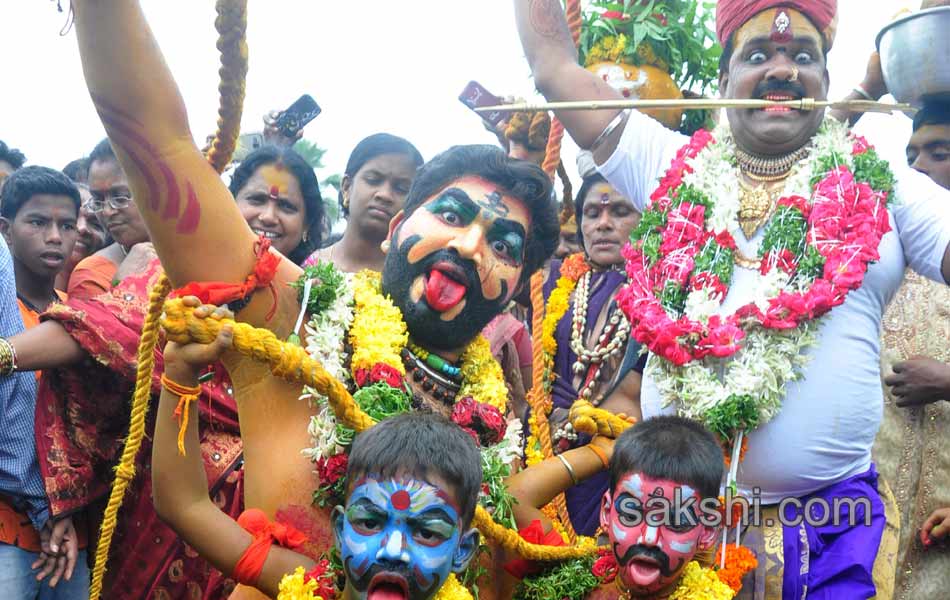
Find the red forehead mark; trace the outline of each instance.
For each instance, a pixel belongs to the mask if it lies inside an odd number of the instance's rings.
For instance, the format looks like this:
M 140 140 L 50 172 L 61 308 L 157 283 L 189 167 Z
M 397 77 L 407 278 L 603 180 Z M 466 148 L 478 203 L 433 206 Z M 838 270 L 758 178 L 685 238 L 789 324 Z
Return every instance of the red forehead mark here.
M 269 197 L 276 200 L 279 196 L 279 187 L 276 185 L 271 185 L 270 188 L 269 193 Z
M 773 23 L 770 38 L 773 42 L 786 43 L 792 41 L 793 37 L 790 15 L 784 9 L 777 9 Z
M 410 496 L 406 490 L 399 490 L 392 494 L 390 501 L 393 507 L 397 510 L 403 511 L 409 508 L 410 504 Z

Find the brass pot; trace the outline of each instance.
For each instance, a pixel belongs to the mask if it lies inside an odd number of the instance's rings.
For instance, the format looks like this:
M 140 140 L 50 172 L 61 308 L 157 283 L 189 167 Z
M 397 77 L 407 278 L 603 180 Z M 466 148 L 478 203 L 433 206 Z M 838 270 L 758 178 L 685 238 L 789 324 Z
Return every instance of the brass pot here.
M 602 79 L 626 98 L 633 99 L 683 99 L 683 94 L 668 73 L 656 67 L 648 65 L 636 66 L 624 63 L 598 62 L 586 68 Z M 646 109 L 642 112 L 657 120 L 665 126 L 675 131 L 681 125 L 683 110 L 679 109 Z

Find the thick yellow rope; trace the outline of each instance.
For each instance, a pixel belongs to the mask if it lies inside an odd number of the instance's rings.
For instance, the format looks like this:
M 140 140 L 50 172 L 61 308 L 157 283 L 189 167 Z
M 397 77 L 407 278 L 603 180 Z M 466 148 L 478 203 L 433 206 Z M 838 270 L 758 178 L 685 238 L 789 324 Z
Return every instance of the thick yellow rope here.
M 90 586 L 90 600 L 100 599 L 112 539 L 116 525 L 118 513 L 126 490 L 135 473 L 135 462 L 144 434 L 144 425 L 151 395 L 151 378 L 154 365 L 154 351 L 157 344 L 159 320 L 164 301 L 171 289 L 169 280 L 163 274 L 150 293 L 148 309 L 138 350 L 136 386 L 133 398 L 129 431 L 120 461 L 116 469 L 116 477 L 103 518 Z M 247 0 L 216 0 L 217 17 L 215 23 L 218 34 L 217 47 L 221 53 L 219 118 L 218 129 L 207 158 L 218 173 L 222 172 L 229 162 L 239 136 L 248 60 L 248 49 L 246 44 Z
M 588 401 L 579 399 L 574 402 L 570 409 L 568 418 L 576 431 L 588 434 L 592 436 L 597 435 L 615 439 L 634 423 L 622 418 L 609 411 L 595 407 Z
M 104 514 L 90 587 L 90 600 L 96 600 L 100 597 L 111 542 L 115 528 L 118 512 L 123 500 L 124 494 L 135 474 L 135 462 L 145 431 L 145 424 L 151 392 L 151 381 L 154 364 L 154 351 L 158 337 L 159 319 L 161 313 L 162 301 L 172 288 L 168 280 L 163 276 L 151 291 L 149 309 L 144 324 L 137 357 L 136 389 L 133 397 L 129 431 L 120 461 L 116 471 L 116 478 Z
M 248 65 L 248 48 L 246 42 L 247 10 L 247 0 L 217 0 L 216 9 L 218 14 L 215 23 L 219 36 L 217 44 L 221 57 L 219 92 L 219 117 L 217 122 L 218 130 L 208 153 L 208 159 L 217 172 L 222 173 L 227 166 L 235 149 L 239 135 L 245 92 L 245 84 Z
M 326 397 L 339 422 L 358 432 L 375 425 L 375 420 L 361 409 L 343 384 L 334 378 L 300 346 L 279 340 L 272 332 L 228 319 L 199 318 L 194 316 L 194 308 L 185 305 L 180 298 L 166 301 L 161 322 L 168 340 L 182 344 L 193 343 L 211 343 L 217 336 L 224 324 L 233 326 L 233 348 L 242 354 L 268 364 L 274 374 L 289 381 L 302 382 Z M 593 551 L 586 547 L 554 547 L 529 544 L 518 533 L 495 522 L 489 513 L 478 507 L 475 517 L 475 524 L 487 539 L 510 551 L 532 560 L 563 560 L 589 554 Z

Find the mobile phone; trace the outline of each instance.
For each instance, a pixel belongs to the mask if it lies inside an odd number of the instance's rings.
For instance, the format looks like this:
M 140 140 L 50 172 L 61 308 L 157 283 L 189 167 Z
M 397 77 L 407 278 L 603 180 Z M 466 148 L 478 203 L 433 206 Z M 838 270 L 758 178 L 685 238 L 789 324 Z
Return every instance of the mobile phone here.
M 281 134 L 289 138 L 294 138 L 298 132 L 317 116 L 321 113 L 321 108 L 310 95 L 304 94 L 289 107 L 281 113 L 275 123 L 276 127 Z
M 459 96 L 459 100 L 464 104 L 473 110 L 480 107 L 504 104 L 502 99 L 492 94 L 483 86 L 475 81 L 470 81 Z M 505 119 L 506 115 L 505 111 L 493 111 L 486 113 L 477 113 L 479 116 L 493 125 L 497 125 L 500 122 Z

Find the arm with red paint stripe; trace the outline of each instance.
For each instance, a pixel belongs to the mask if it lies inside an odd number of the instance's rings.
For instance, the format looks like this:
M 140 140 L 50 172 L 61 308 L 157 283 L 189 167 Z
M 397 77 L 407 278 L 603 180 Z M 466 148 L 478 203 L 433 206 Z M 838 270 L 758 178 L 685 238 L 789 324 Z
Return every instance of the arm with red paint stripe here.
M 236 565 L 252 542 L 252 536 L 233 519 L 216 506 L 209 496 L 207 479 L 201 453 L 197 407 L 193 406 L 187 415 L 187 427 L 184 438 L 185 456 L 178 454 L 178 422 L 174 413 L 180 398 L 163 387 L 160 397 L 152 450 L 152 477 L 155 508 L 158 515 L 204 558 L 216 568 L 227 574 L 233 573 Z M 165 349 L 165 375 L 178 384 L 191 387 L 198 385 L 198 374 L 203 367 L 220 359 L 223 350 L 231 346 L 233 340 L 231 329 L 223 329 L 213 344 L 190 344 L 182 347 L 170 342 Z M 303 554 L 274 545 L 270 549 L 255 587 L 276 598 L 281 577 L 300 566 L 310 570 L 315 562 Z M 206 314 L 208 309 L 198 308 Z
M 227 188 L 193 142 L 183 101 L 138 3 L 133 1 L 74 0 L 75 20 L 85 77 L 94 103 L 132 188 L 134 198 L 146 221 L 152 240 L 166 272 L 176 287 L 191 281 L 242 281 L 253 271 L 255 237 L 239 212 Z M 254 303 L 241 314 L 242 318 L 260 325 L 271 304 L 269 298 Z M 295 266 L 284 265 L 279 280 L 296 277 Z

